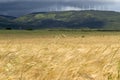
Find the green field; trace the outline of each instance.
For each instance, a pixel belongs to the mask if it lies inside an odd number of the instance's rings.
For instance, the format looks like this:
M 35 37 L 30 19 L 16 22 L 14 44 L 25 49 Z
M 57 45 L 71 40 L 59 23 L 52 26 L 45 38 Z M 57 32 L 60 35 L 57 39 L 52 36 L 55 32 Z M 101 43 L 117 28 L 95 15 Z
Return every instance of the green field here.
M 10 37 L 14 37 L 14 36 L 19 38 L 22 37 L 26 36 L 29 37 L 38 37 L 36 36 L 40 37 L 44 36 L 49 37 L 60 36 L 65 35 L 71 37 L 80 36 L 82 36 L 87 35 L 85 36 L 93 35 L 97 35 L 95 36 L 100 35 L 100 36 L 104 35 L 102 36 L 107 35 L 119 35 L 120 33 L 120 31 L 110 31 L 102 30 L 104 31 L 100 30 L 102 31 L 92 30 L 74 30 L 70 29 L 66 30 L 56 30 L 46 29 L 44 30 L 0 30 L 0 33 L 1 37 L 6 37 L 7 35 L 10 39 Z

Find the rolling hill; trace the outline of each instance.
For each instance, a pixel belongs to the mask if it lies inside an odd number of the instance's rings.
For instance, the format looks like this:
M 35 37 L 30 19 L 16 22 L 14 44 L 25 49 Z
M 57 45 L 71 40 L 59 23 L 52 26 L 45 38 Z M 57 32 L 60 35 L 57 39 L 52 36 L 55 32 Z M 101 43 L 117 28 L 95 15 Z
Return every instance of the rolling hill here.
M 20 29 L 40 29 L 51 28 L 49 29 L 53 28 L 74 29 L 97 29 L 114 30 L 120 30 L 120 14 L 119 12 L 107 11 L 97 11 L 91 10 L 87 10 L 85 11 L 70 11 L 54 12 L 41 12 L 33 13 L 18 17 L 19 18 L 13 18 L 11 19 L 10 17 L 6 17 L 2 16 L 2 19 L 0 16 L 0 27 L 1 25 L 1 24 L 5 23 L 3 27 L 1 28 L 5 28 Z
M 11 29 L 9 28 L 14 29 L 15 29 L 15 26 L 17 30 L 17 23 L 16 25 L 14 21 L 13 21 L 16 17 L 9 16 L 1 15 L 0 16 L 0 29 Z

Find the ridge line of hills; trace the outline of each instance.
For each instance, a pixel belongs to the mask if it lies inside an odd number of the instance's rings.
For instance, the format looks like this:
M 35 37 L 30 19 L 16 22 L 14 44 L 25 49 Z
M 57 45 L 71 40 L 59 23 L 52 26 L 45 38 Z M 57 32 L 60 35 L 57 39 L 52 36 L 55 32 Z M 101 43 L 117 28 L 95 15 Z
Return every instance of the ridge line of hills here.
M 24 29 L 22 30 L 27 29 L 32 29 L 30 30 L 35 29 L 96 29 L 101 30 L 99 29 L 104 30 L 120 30 L 120 14 L 119 12 L 109 11 L 100 11 L 90 10 L 87 10 L 83 11 L 61 11 L 55 12 L 57 11 L 51 12 L 40 12 L 32 13 L 18 17 L 9 16 L 1 15 L 0 16 L 0 28 L 1 30 L 8 29 Z

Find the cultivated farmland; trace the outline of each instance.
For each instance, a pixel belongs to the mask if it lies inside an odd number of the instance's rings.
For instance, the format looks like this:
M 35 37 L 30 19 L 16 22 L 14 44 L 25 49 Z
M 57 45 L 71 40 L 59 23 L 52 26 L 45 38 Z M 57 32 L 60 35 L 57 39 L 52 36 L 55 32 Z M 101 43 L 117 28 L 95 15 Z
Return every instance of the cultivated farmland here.
M 120 80 L 120 32 L 90 32 L 70 31 L 49 31 L 45 30 L 47 31 L 0 31 L 0 80 Z

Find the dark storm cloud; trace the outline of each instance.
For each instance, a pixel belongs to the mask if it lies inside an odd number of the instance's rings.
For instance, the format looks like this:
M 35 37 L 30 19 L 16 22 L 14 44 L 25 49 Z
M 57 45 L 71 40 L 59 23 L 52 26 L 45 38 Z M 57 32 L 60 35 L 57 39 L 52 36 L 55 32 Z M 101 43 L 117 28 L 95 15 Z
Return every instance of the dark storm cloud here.
M 25 14 L 31 13 L 34 12 L 49 11 L 59 11 L 72 10 L 76 10 L 91 9 L 106 10 L 113 9 L 115 8 L 111 6 L 115 3 L 112 2 L 111 4 L 111 1 L 105 0 L 107 1 L 99 0 L 33 0 L 35 1 L 31 0 L 20 0 L 22 1 L 18 0 L 0 0 L 0 14 L 11 15 L 19 16 Z M 117 8 L 119 7 L 115 5 Z

